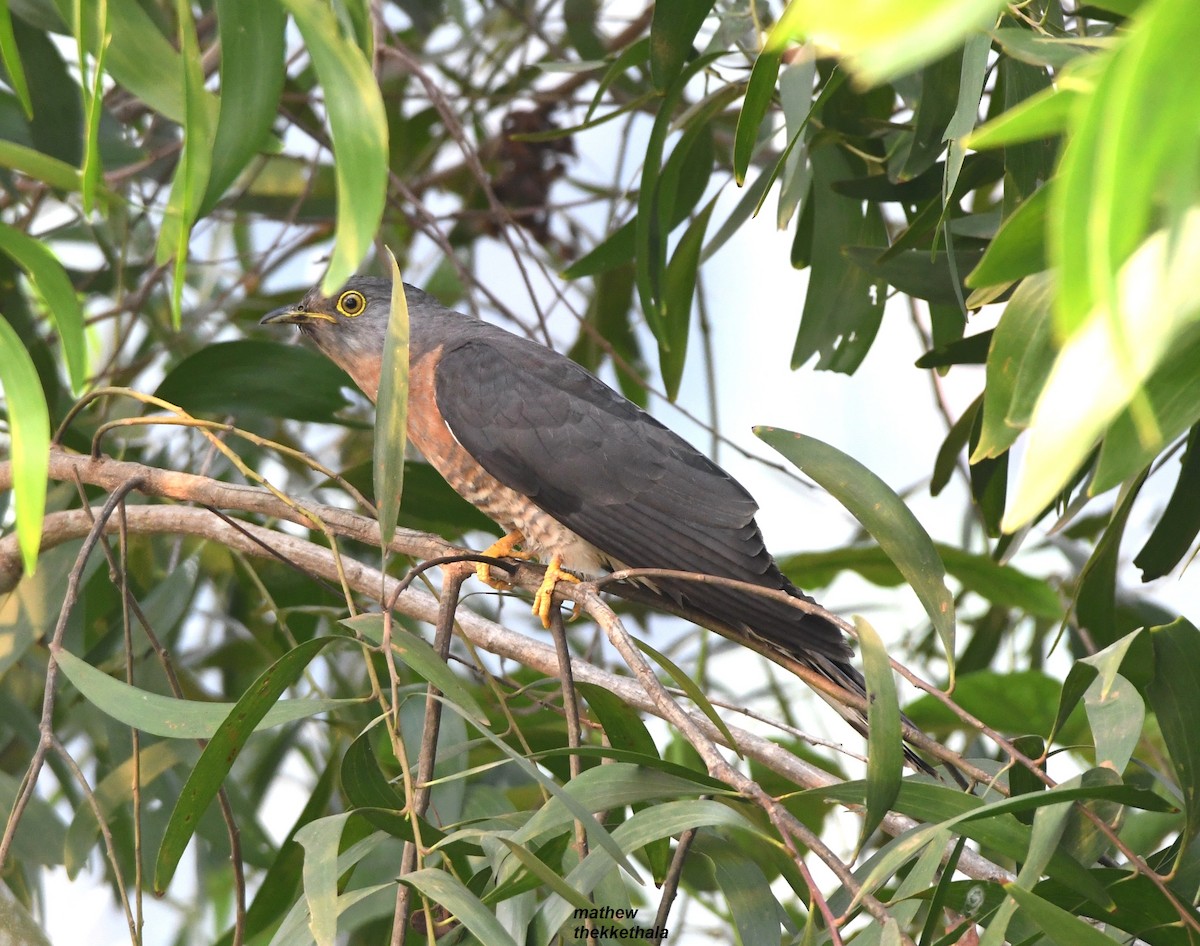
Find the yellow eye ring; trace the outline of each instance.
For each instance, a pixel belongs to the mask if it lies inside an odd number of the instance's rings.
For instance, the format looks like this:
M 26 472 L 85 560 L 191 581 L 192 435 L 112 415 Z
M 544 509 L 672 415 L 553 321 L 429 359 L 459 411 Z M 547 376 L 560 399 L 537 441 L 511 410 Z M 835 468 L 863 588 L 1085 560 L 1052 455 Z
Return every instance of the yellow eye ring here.
M 362 314 L 366 307 L 365 297 L 359 292 L 355 290 L 347 290 L 340 295 L 336 304 L 337 310 L 346 317 L 352 318 Z

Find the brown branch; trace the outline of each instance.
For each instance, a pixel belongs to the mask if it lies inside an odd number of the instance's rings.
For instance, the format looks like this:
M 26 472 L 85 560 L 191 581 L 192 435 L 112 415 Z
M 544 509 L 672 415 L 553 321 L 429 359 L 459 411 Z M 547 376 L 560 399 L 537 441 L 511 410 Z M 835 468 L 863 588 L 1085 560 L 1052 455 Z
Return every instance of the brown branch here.
M 73 480 L 112 489 L 136 477 L 144 494 L 172 499 L 198 501 L 311 525 L 299 512 L 263 490 L 106 458 L 92 459 L 56 450 L 50 456 L 50 477 Z M 128 533 L 191 535 L 219 543 L 254 558 L 268 556 L 267 547 L 316 577 L 339 581 L 338 564 L 333 551 L 305 539 L 242 521 L 235 528 L 203 509 L 162 505 L 127 507 Z M 529 667 L 553 678 L 560 678 L 556 649 L 488 620 L 465 608 L 456 615 L 462 636 L 474 646 Z M 343 559 L 345 581 L 353 591 L 373 599 L 395 600 L 398 612 L 434 625 L 439 616 L 439 601 L 423 590 L 410 587 L 398 593 L 399 581 L 353 559 Z M 765 738 L 732 725 L 733 748 L 802 788 L 821 788 L 839 783 L 837 779 Z M 632 707 L 668 719 L 662 707 L 644 688 L 628 678 L 611 674 L 572 656 L 570 664 L 574 680 L 605 688 Z M 332 532 L 378 548 L 379 534 L 376 522 L 335 507 L 311 506 Z M 444 555 L 474 555 L 436 537 L 398 528 L 390 548 L 394 551 L 423 558 Z M 68 510 L 47 516 L 42 549 L 88 534 L 91 519 L 84 510 Z M 14 586 L 19 574 L 19 553 L 13 535 L 0 539 L 0 591 Z M 1011 880 L 1010 874 L 983 858 L 966 851 L 959 869 L 972 878 L 1000 882 Z M 690 724 L 690 733 L 714 744 L 726 745 L 725 738 L 705 716 L 673 707 L 672 718 L 681 712 Z M 513 585 L 534 590 L 541 583 L 542 569 L 522 563 L 508 579 Z M 572 600 L 601 602 L 594 587 L 561 584 L 559 594 Z M 918 825 L 912 819 L 893 813 L 886 816 L 883 827 L 889 834 L 899 834 Z M 0 490 L 11 486 L 11 463 L 0 463 Z

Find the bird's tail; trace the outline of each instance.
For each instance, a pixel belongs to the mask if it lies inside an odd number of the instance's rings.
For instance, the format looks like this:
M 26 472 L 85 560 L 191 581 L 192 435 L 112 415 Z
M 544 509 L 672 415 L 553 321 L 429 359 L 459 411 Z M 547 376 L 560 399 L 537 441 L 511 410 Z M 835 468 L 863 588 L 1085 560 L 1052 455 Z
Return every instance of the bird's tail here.
M 797 655 L 803 663 L 840 688 L 864 699 L 868 696 L 865 679 L 857 669 L 847 662 L 819 654 Z M 816 690 L 819 696 L 831 706 L 858 732 L 866 738 L 868 732 L 867 719 L 865 713 L 855 707 L 841 703 L 831 694 Z M 905 762 L 917 771 L 938 777 L 937 771 L 911 748 L 907 741 L 903 747 Z M 953 765 L 947 764 L 947 768 L 960 787 L 967 788 L 967 783 L 963 776 Z M 917 728 L 908 717 L 902 714 L 901 719 L 908 727 Z

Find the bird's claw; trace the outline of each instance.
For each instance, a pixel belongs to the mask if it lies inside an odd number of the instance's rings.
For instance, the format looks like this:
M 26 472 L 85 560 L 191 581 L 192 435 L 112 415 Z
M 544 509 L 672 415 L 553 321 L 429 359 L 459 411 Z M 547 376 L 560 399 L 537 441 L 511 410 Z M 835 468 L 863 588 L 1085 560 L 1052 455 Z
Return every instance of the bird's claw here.
M 580 578 L 562 569 L 560 556 L 554 554 L 547 566 L 543 580 L 534 598 L 533 612 L 541 621 L 545 629 L 549 629 L 551 624 L 551 616 L 554 605 L 554 596 L 556 584 L 560 580 L 576 584 L 581 582 Z M 574 605 L 570 619 L 575 619 L 579 615 L 580 605 L 577 601 Z
M 513 558 L 523 560 L 533 560 L 537 557 L 527 552 L 517 550 L 517 546 L 524 542 L 524 537 L 521 532 L 514 530 L 492 544 L 481 554 L 491 558 Z M 497 590 L 510 590 L 513 585 L 501 579 L 496 579 L 491 576 L 489 563 L 480 561 L 476 566 L 476 574 L 480 581 Z

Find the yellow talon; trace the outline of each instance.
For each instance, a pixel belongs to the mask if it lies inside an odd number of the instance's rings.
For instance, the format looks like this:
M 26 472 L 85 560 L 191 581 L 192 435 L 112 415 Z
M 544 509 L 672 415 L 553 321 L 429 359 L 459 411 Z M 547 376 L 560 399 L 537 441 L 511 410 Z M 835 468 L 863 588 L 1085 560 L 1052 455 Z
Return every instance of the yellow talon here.
M 560 580 L 577 584 L 581 582 L 580 578 L 566 571 L 561 568 L 561 555 L 554 554 L 547 565 L 544 578 L 535 596 L 532 610 L 541 620 L 544 628 L 549 629 L 551 621 L 550 617 L 554 602 L 554 593 L 556 584 Z M 577 603 L 572 614 L 573 619 L 578 613 L 579 607 Z
M 524 537 L 520 531 L 513 531 L 498 540 L 480 554 L 493 558 L 514 558 L 524 560 L 535 560 L 536 556 L 524 551 L 517 551 L 516 547 L 524 542 Z M 478 562 L 476 568 L 477 577 L 486 584 L 498 590 L 507 590 L 512 587 L 509 583 L 491 577 L 489 565 L 485 562 Z

